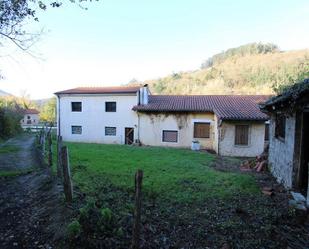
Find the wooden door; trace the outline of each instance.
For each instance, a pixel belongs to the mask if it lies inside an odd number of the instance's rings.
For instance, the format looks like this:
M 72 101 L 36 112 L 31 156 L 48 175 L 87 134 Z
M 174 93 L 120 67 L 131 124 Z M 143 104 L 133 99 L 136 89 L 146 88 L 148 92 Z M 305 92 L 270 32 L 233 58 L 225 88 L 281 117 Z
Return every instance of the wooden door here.
M 132 128 L 126 127 L 125 130 L 125 144 L 129 144 L 129 145 L 133 143 L 134 141 L 134 128 Z
M 298 184 L 301 192 L 305 195 L 307 194 L 308 190 L 308 175 L 309 155 L 309 112 L 304 112 L 303 114 L 302 135 L 301 152 L 301 156 L 299 174 L 299 180 Z

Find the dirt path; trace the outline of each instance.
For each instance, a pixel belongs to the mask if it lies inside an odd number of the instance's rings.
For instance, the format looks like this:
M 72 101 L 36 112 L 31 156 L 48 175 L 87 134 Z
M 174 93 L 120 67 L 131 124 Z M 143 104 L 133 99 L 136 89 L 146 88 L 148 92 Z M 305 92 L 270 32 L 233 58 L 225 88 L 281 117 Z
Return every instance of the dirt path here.
M 1 148 L 2 152 L 0 156 L 0 172 L 4 170 L 8 171 L 13 170 L 22 170 L 30 168 L 35 168 L 32 173 L 14 177 L 0 178 L 0 249 L 35 248 L 54 248 L 53 243 L 56 239 L 61 237 L 63 233 L 61 225 L 63 218 L 59 215 L 66 215 L 67 212 L 63 205 L 61 198 L 61 186 L 51 177 L 46 168 L 43 168 L 37 155 L 34 143 L 34 137 L 30 135 L 25 135 L 13 139 L 8 142 Z M 58 219 L 60 223 L 57 224 Z
M 36 156 L 35 151 L 34 140 L 35 142 L 35 137 L 27 134 L 25 134 L 15 138 L 11 139 L 4 144 L 0 146 L 0 170 L 15 170 L 31 168 L 39 166 L 39 162 Z

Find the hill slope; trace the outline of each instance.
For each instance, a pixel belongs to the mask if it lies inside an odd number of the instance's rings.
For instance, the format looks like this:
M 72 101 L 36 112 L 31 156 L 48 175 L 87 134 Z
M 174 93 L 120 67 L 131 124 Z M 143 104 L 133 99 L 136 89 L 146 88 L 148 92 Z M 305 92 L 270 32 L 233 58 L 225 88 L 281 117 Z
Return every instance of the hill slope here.
M 238 48 L 228 50 L 220 54 L 214 56 L 205 61 L 202 65 L 202 69 L 190 72 L 185 72 L 175 73 L 166 77 L 158 79 L 145 81 L 149 86 L 153 94 L 272 94 L 281 87 L 286 84 L 297 81 L 305 77 L 309 77 L 309 49 L 303 50 L 282 52 L 276 48 L 269 51 L 263 51 L 255 50 L 252 52 L 244 53 L 244 47 L 249 47 L 252 51 L 252 43 Z M 260 44 L 254 44 L 255 47 Z M 228 52 L 233 50 L 233 53 Z
M 0 97 L 4 97 L 11 96 L 13 95 L 2 90 L 0 90 Z

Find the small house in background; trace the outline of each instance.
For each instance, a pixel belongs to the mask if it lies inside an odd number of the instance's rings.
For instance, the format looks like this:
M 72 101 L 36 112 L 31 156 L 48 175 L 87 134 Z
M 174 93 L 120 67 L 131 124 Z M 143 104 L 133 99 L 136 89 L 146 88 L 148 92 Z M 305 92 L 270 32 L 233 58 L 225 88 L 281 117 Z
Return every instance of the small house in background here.
M 307 200 L 309 200 L 308 192 L 308 174 L 309 152 L 309 79 L 307 79 L 289 88 L 280 95 L 272 98 L 260 106 L 262 110 L 270 116 L 269 143 L 269 162 L 272 173 L 280 183 L 281 183 L 288 189 L 292 188 L 307 196 Z
M 25 109 L 23 112 L 23 119 L 21 121 L 21 125 L 24 126 L 29 126 L 38 125 L 39 123 L 39 111 L 35 109 Z

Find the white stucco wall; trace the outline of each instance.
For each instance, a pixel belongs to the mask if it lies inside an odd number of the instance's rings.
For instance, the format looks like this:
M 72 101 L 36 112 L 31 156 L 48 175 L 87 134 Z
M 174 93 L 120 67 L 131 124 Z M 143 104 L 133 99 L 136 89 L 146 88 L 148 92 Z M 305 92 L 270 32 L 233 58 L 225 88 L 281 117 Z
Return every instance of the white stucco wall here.
M 138 130 L 137 132 L 138 123 L 137 114 L 131 108 L 138 103 L 138 99 L 137 95 L 91 95 L 60 95 L 60 102 L 58 98 L 58 105 L 57 110 L 60 111 L 60 122 L 59 126 L 61 135 L 64 141 L 89 142 L 96 143 L 114 143 L 123 144 L 125 140 L 125 127 L 130 127 L 134 128 L 134 139 L 137 139 Z M 82 112 L 71 112 L 71 102 L 82 102 Z M 105 102 L 116 102 L 116 112 L 105 112 Z M 105 136 L 105 127 L 116 127 L 116 136 Z M 72 134 L 71 129 L 72 124 L 74 126 L 82 126 L 82 134 Z M 57 119 L 57 122 L 59 119 L 59 113 Z M 59 106 L 59 101 L 60 103 L 60 109 Z
M 220 155 L 225 156 L 253 157 L 254 157 L 262 153 L 264 149 L 265 126 L 264 122 L 255 122 L 251 121 L 245 122 L 246 121 L 240 122 L 229 122 L 223 121 L 219 128 L 220 132 L 219 139 L 219 151 Z M 235 125 L 238 124 L 249 125 L 249 141 L 248 145 L 235 145 Z
M 21 125 L 25 126 L 29 126 L 38 125 L 39 121 L 39 115 L 37 114 L 25 114 L 22 120 L 21 121 Z M 27 124 L 28 119 L 29 120 L 31 120 L 31 123 L 29 124 Z M 27 118 L 30 117 L 30 119 Z
M 270 121 L 270 130 L 269 136 L 270 134 L 269 149 L 269 163 L 272 174 L 276 177 L 277 181 L 283 184 L 287 188 L 292 188 L 292 178 L 293 166 L 294 152 L 295 130 L 295 121 L 296 123 L 295 115 L 286 117 L 286 124 L 285 137 L 284 141 L 275 137 L 275 116 L 273 115 Z
M 190 147 L 193 140 L 198 140 L 200 143 L 202 148 L 214 149 L 214 139 L 215 135 L 214 128 L 214 113 L 194 114 L 193 113 L 189 114 L 184 113 L 182 114 L 151 114 L 139 113 L 140 121 L 140 139 L 141 143 L 145 145 L 160 146 L 183 147 Z M 210 122 L 210 138 L 193 138 L 194 128 L 194 122 Z M 178 131 L 178 143 L 168 142 L 162 142 L 162 134 L 163 130 L 174 130 Z

